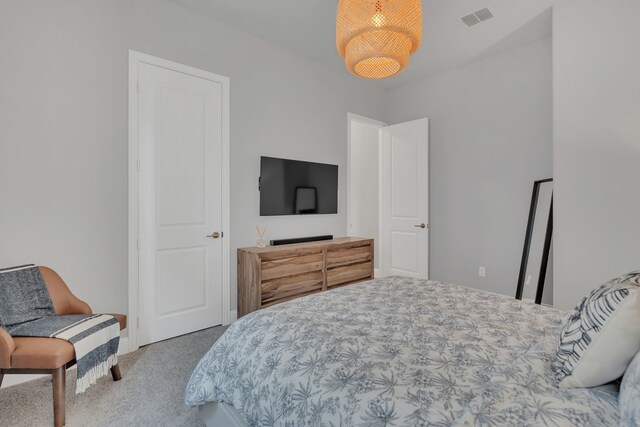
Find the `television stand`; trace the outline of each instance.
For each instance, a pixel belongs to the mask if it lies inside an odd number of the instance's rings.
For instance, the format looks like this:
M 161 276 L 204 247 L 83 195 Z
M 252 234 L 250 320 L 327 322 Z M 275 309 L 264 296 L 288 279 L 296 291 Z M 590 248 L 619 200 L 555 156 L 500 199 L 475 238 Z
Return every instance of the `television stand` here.
M 239 248 L 237 252 L 238 262 L 237 282 L 238 294 L 238 318 L 256 310 L 296 298 L 367 280 L 374 279 L 374 239 L 347 237 L 317 242 L 292 244 L 260 248 L 256 247 Z

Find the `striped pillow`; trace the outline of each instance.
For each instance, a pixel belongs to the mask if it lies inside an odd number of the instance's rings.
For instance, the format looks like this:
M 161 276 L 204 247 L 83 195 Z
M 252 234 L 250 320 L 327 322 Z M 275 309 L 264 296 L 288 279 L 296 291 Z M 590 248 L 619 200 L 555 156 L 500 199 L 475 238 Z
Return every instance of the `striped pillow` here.
M 561 333 L 557 355 L 552 367 L 561 388 L 593 387 L 605 384 L 621 377 L 634 356 L 640 349 L 640 271 L 636 271 L 612 280 L 589 294 L 574 311 L 567 321 Z

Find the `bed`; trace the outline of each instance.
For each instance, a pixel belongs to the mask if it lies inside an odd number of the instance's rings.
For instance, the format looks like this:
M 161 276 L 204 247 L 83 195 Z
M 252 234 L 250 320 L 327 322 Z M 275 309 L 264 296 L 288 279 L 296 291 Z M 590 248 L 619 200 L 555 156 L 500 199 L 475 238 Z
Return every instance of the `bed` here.
M 248 315 L 233 323 L 198 364 L 187 387 L 185 401 L 188 406 L 199 406 L 201 417 L 208 426 L 439 426 L 460 425 L 503 426 L 615 426 L 618 422 L 618 390 L 613 385 L 592 389 L 559 389 L 551 369 L 560 331 L 568 313 L 558 310 L 459 286 L 403 277 L 391 277 L 357 284 L 283 303 Z

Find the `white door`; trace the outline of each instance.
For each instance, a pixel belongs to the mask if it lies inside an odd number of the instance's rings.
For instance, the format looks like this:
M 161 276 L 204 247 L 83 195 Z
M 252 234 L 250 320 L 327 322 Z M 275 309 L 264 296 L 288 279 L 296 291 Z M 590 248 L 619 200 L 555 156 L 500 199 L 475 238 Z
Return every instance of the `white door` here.
M 138 346 L 221 324 L 223 320 L 222 293 L 222 130 L 223 110 L 222 83 L 144 63 L 139 64 L 139 112 L 138 116 L 139 148 L 139 329 Z
M 398 275 L 421 278 L 428 278 L 428 263 L 429 259 L 428 246 L 429 237 L 428 218 L 428 160 L 429 120 L 425 118 L 383 128 L 381 186 L 381 216 L 382 276 Z

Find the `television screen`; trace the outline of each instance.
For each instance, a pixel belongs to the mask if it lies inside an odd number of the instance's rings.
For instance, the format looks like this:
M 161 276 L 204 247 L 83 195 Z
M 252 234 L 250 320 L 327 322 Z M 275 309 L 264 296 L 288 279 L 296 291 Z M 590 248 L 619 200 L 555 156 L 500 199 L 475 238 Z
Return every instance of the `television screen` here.
M 323 214 L 336 214 L 338 205 L 338 165 L 333 165 L 266 157 L 261 157 L 260 184 L 260 216 L 287 215 Z

